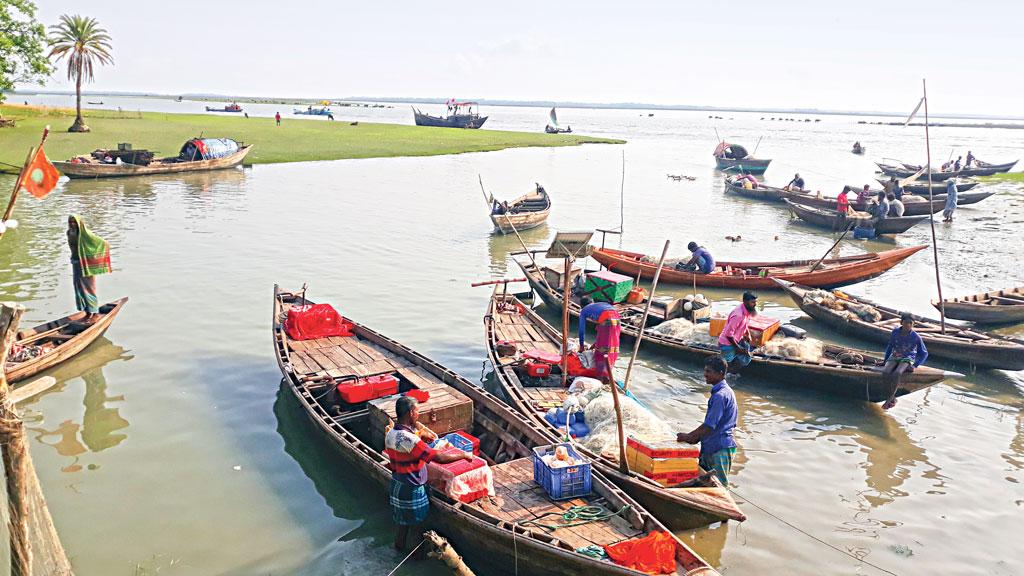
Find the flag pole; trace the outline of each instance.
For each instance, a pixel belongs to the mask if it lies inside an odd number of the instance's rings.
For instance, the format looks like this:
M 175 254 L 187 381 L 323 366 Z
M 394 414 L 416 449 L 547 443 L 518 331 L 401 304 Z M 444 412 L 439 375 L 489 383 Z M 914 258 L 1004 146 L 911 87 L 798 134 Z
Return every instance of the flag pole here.
M 0 223 L 5 223 L 10 219 L 14 209 L 17 197 L 25 177 L 26 173 L 38 150 L 41 150 L 44 143 L 49 133 L 49 126 L 47 125 L 44 129 L 38 148 L 30 148 L 25 163 L 18 175 L 9 201 Z M 0 231 L 0 239 L 6 231 L 6 225 Z
M 923 100 L 925 115 L 926 152 L 927 158 L 927 175 L 929 190 L 929 219 L 931 230 L 934 264 L 937 289 L 938 293 L 940 317 L 940 327 L 941 333 L 945 334 L 945 313 L 940 274 L 934 220 L 934 213 L 933 209 L 934 201 L 934 193 L 932 189 L 932 173 L 930 149 L 929 122 L 929 116 L 927 95 L 926 80 L 922 78 L 923 94 Z

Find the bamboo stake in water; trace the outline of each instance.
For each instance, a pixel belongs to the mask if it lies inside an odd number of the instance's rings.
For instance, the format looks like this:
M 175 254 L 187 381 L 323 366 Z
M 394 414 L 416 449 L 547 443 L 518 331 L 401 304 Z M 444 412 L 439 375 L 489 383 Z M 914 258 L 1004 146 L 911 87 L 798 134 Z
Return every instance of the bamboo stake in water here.
M 629 474 L 629 468 L 626 456 L 625 437 L 623 426 L 621 406 L 618 391 L 618 387 L 614 377 L 612 364 L 609 358 L 605 355 L 605 363 L 607 371 L 607 375 L 611 387 L 614 407 L 616 415 L 618 441 L 619 449 L 619 468 L 622 473 Z
M 940 327 L 941 333 L 945 334 L 945 312 L 940 275 L 934 220 L 934 214 L 932 207 L 934 200 L 934 194 L 932 188 L 932 174 L 930 150 L 929 123 L 929 119 L 926 80 L 922 79 L 924 107 L 925 113 L 925 127 L 927 162 L 927 172 L 929 191 L 929 218 L 931 230 L 934 264 L 939 303 L 940 319 Z
M 638 352 L 644 333 L 644 329 L 648 317 L 649 311 L 663 266 L 670 243 L 670 241 L 666 240 L 659 262 L 658 267 L 653 278 L 651 291 L 648 298 L 640 324 L 638 327 L 638 334 L 635 339 L 633 351 L 629 361 L 623 387 L 623 391 L 628 391 L 632 368 Z

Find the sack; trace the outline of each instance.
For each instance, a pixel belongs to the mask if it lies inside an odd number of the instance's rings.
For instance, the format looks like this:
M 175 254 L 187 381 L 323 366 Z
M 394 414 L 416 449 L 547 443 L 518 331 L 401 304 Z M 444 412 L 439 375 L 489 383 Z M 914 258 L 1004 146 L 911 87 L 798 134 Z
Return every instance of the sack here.
M 292 340 L 307 340 L 333 336 L 352 336 L 353 324 L 347 321 L 329 304 L 315 304 L 317 305 L 295 306 L 288 310 L 285 327 L 286 332 Z

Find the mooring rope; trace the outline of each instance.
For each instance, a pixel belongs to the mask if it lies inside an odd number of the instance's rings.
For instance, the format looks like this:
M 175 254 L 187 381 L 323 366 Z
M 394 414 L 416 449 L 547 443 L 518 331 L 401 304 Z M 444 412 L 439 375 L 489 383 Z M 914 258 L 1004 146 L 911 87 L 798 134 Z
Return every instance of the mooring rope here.
M 395 567 L 387 576 L 391 576 L 419 549 L 426 541 L 425 537 L 415 548 L 397 565 Z

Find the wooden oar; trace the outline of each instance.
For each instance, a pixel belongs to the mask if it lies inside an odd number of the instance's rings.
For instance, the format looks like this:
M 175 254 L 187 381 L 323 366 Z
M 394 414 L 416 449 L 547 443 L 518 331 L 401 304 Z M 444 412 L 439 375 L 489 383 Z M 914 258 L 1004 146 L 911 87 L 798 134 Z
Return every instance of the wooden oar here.
M 851 223 L 839 238 L 817 262 L 811 267 L 810 272 L 814 272 L 821 264 L 831 251 L 843 240 L 850 230 L 854 228 L 854 223 Z

